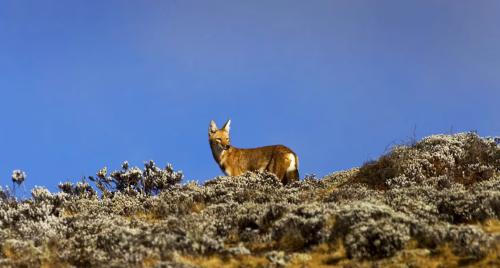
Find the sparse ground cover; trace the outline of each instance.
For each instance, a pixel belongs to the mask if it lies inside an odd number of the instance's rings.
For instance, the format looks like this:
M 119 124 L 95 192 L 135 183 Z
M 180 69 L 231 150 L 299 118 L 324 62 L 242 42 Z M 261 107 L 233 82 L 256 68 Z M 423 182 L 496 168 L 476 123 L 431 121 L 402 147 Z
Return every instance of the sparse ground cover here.
M 125 163 L 121 169 L 110 174 L 104 169 L 86 183 L 62 184 L 58 193 L 51 193 L 42 188 L 33 189 L 31 199 L 17 201 L 5 191 L 0 192 L 0 266 L 6 267 L 309 267 L 399 267 L 403 264 L 414 267 L 500 267 L 500 148 L 493 139 L 485 139 L 471 133 L 430 136 L 410 146 L 399 146 L 377 160 L 357 168 L 332 174 L 320 179 L 310 177 L 287 186 L 281 185 L 272 174 L 248 173 L 238 177 L 218 177 L 202 185 L 192 182 L 181 184 L 182 175 L 169 167 L 163 169 L 150 162 L 141 170 Z

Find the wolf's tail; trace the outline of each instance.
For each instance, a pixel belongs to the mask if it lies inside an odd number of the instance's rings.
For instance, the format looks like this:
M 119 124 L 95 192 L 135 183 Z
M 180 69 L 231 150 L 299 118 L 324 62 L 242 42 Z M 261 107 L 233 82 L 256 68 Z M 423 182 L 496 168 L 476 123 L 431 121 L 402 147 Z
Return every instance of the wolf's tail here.
M 297 155 L 294 154 L 295 160 L 295 168 L 292 170 L 287 171 L 285 177 L 285 184 L 300 180 L 299 173 L 299 164 Z

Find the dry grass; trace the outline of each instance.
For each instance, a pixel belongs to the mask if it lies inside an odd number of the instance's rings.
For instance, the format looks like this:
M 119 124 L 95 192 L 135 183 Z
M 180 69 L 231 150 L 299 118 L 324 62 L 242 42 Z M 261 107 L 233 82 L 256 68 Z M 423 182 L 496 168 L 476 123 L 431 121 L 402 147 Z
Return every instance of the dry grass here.
M 323 180 L 327 185 L 326 189 L 321 189 L 316 191 L 314 200 L 321 201 L 328 197 L 334 190 L 346 184 L 351 183 L 352 185 L 352 178 L 356 177 L 359 172 L 359 168 L 353 168 L 348 170 L 336 172 L 327 176 Z
M 43 268 L 63 268 L 72 267 L 69 263 L 62 261 L 59 255 L 58 256 L 58 252 L 60 252 L 59 248 L 56 242 L 55 241 L 51 241 L 51 242 L 45 244 L 43 248 L 43 252 L 41 258 L 40 256 L 41 263 L 40 267 Z
M 2 252 L 4 256 L 17 266 L 22 267 L 29 267 L 54 268 L 62 268 L 73 267 L 68 263 L 62 260 L 58 254 L 59 250 L 56 242 L 55 241 L 47 243 L 42 246 L 41 250 L 37 249 L 32 243 L 19 244 L 13 241 L 7 241 L 2 246 Z M 39 261 L 35 261 L 31 260 L 33 255 L 39 256 Z
M 427 267 L 431 268 L 448 267 L 500 267 L 499 254 L 499 247 L 489 252 L 490 253 L 480 260 L 477 260 L 473 258 L 463 257 L 456 256 L 450 247 L 445 245 L 433 250 L 430 254 L 424 253 L 424 249 L 406 250 L 401 252 L 392 258 L 394 265 L 403 263 L 410 264 L 415 267 Z M 411 251 L 418 252 L 418 250 L 422 253 L 416 254 Z
M 273 241 L 270 243 L 251 243 L 248 245 L 246 245 L 249 250 L 253 253 L 257 253 L 258 254 L 272 250 L 277 248 L 276 244 L 277 243 Z
M 29 256 L 34 255 L 38 253 L 36 249 L 32 243 L 27 243 L 19 245 L 16 241 L 11 240 L 7 240 L 2 246 L 2 252 L 5 257 L 16 262 L 23 261 L 29 257 Z
M 338 243 L 334 245 L 322 244 L 317 246 L 310 251 L 306 254 L 295 254 L 289 263 L 288 267 L 298 268 L 307 267 L 319 267 L 317 268 L 326 267 L 341 267 L 353 261 L 347 258 L 345 250 L 341 243 Z
M 191 265 L 196 267 L 209 268 L 217 267 L 224 268 L 241 268 L 239 267 L 255 268 L 268 267 L 270 263 L 265 257 L 259 256 L 253 256 L 249 255 L 232 257 L 233 258 L 227 258 L 223 256 L 215 255 L 214 256 L 204 257 L 182 256 L 177 256 L 176 261 L 184 264 Z
M 78 213 L 72 210 L 67 208 L 63 208 L 62 210 L 61 208 L 61 217 L 72 217 L 77 215 Z
M 343 267 L 343 265 L 353 262 L 346 258 L 345 250 L 341 244 L 335 246 L 331 246 L 326 244 L 316 246 L 312 251 L 305 253 L 295 253 L 289 261 L 286 266 L 287 267 L 299 268 L 304 267 Z M 254 255 L 246 255 L 231 257 L 216 255 L 208 257 L 179 256 L 176 261 L 186 264 L 191 265 L 210 268 L 214 267 L 229 268 L 250 267 L 248 268 L 274 267 L 269 259 L 264 256 Z
M 143 259 L 142 264 L 141 266 L 144 268 L 149 268 L 156 267 L 159 262 L 160 261 L 158 257 L 154 257 L 152 256 L 150 257 L 145 257 L 147 258 Z
M 356 177 L 355 178 L 354 182 L 358 182 L 365 183 L 378 190 L 386 190 L 387 186 L 385 183 L 388 178 L 391 178 L 396 176 L 398 172 L 398 161 L 393 161 L 393 156 L 390 154 L 381 157 L 376 161 L 371 161 L 364 164 L 360 169 Z
M 288 229 L 281 237 L 277 242 L 277 246 L 278 245 L 280 249 L 287 251 L 295 251 L 304 248 L 305 244 L 305 237 L 302 236 L 302 234 L 296 232 L 296 230 L 292 229 Z
M 152 224 L 157 223 L 161 220 L 160 219 L 155 213 L 142 212 L 138 212 L 124 218 L 126 218 L 129 220 L 136 220 L 145 222 L 150 223 Z
M 341 258 L 335 258 L 339 261 L 333 266 L 327 266 L 330 267 L 343 267 L 351 265 L 355 265 L 361 267 L 372 267 L 376 264 L 381 267 L 399 267 L 403 264 L 413 267 L 431 268 L 450 267 L 500 267 L 500 244 L 495 249 L 490 251 L 485 257 L 480 260 L 466 257 L 460 257 L 454 254 L 451 248 L 447 245 L 441 246 L 431 252 L 429 249 L 418 248 L 414 245 L 418 244 L 410 242 L 406 249 L 399 252 L 394 256 L 390 258 L 372 261 Z M 324 259 L 328 260 L 328 253 L 322 256 L 321 253 L 317 259 Z M 323 267 L 315 264 L 308 267 Z M 299 267 L 305 267 L 307 266 L 296 266 Z
M 478 261 L 470 258 L 456 256 L 450 247 L 446 245 L 440 247 L 432 251 L 416 247 L 417 243 L 409 243 L 408 248 L 389 258 L 371 261 L 365 260 L 351 259 L 347 258 L 345 249 L 341 243 L 332 244 L 321 244 L 304 253 L 294 253 L 287 263 L 285 267 L 296 268 L 310 268 L 361 267 L 399 267 L 406 266 L 427 268 L 458 267 L 500 267 L 500 244 L 484 258 Z M 221 267 L 226 268 L 249 267 L 253 268 L 262 267 L 273 267 L 269 259 L 263 256 L 255 255 L 245 255 L 233 257 L 215 255 L 208 257 L 198 257 L 186 256 L 178 257 L 178 261 L 182 263 L 202 267 Z
M 500 235 L 500 219 L 492 219 L 485 221 L 481 226 L 484 231 L 488 233 L 493 234 Z
M 194 202 L 191 207 L 191 212 L 198 213 L 202 212 L 206 207 L 206 204 L 202 202 Z
M 496 248 L 489 253 L 485 258 L 476 263 L 473 263 L 469 266 L 478 267 L 500 267 L 500 244 L 497 244 Z

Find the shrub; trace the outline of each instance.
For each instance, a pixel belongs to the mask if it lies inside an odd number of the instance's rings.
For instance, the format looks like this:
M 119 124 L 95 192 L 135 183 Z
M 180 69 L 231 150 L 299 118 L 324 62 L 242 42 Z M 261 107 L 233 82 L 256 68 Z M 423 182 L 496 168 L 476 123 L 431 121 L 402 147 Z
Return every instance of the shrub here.
M 90 176 L 89 179 L 94 182 L 97 188 L 105 195 L 109 195 L 116 192 L 128 193 L 128 194 L 133 195 L 140 193 L 148 195 L 155 195 L 162 191 L 170 188 L 181 182 L 183 176 L 182 172 L 174 171 L 172 166 L 169 164 L 163 170 L 155 165 L 154 161 L 151 160 L 144 164 L 144 170 L 134 167 L 130 168 L 128 163 L 126 160 L 122 165 L 122 169 L 114 171 L 108 176 L 106 166 L 96 174 L 96 177 Z
M 480 181 L 489 179 L 500 171 L 500 147 L 492 140 L 484 139 L 473 133 L 465 133 L 452 136 L 442 135 L 430 136 L 412 146 L 400 146 L 395 148 L 388 154 L 375 161 L 369 162 L 362 166 L 357 176 L 357 180 L 376 188 L 390 188 L 394 186 L 409 186 L 421 183 L 428 179 L 445 175 L 454 181 L 466 185 L 470 185 Z
M 431 136 L 409 147 L 398 147 L 378 160 L 359 169 L 337 172 L 320 179 L 310 176 L 303 180 L 284 186 L 270 173 L 247 173 L 236 177 L 220 176 L 201 184 L 193 182 L 181 184 L 182 173 L 174 171 L 171 165 L 162 170 L 151 161 L 142 169 L 123 163 L 122 168 L 109 174 L 107 168 L 102 169 L 91 179 L 100 194 L 86 181 L 60 184 L 58 193 L 50 193 L 47 189 L 39 187 L 32 190 L 30 199 L 16 200 L 9 191 L 0 189 L 0 267 L 53 267 L 57 264 L 63 267 L 193 267 L 226 263 L 238 266 L 242 260 L 258 260 L 253 266 L 277 266 L 294 265 L 295 256 L 302 255 L 304 260 L 314 260 L 314 264 L 365 265 L 365 259 L 375 266 L 384 266 L 416 252 L 427 252 L 425 256 L 433 262 L 436 254 L 448 247 L 452 258 L 480 265 L 492 249 L 499 248 L 499 235 L 495 228 L 485 228 L 484 221 L 498 222 L 500 215 L 500 175 L 498 171 L 498 145 L 487 139 L 482 139 L 473 134 L 460 134 L 453 136 Z

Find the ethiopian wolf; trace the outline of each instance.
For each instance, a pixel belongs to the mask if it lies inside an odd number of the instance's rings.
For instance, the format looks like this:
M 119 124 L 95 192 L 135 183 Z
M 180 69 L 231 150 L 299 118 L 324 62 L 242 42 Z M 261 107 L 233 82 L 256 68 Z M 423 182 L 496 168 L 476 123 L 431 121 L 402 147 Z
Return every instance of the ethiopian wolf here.
M 246 149 L 242 149 L 234 147 L 230 144 L 230 139 L 229 134 L 231 121 L 229 119 L 221 129 L 218 129 L 214 121 L 212 120 L 209 127 L 209 142 L 214 159 L 225 174 L 229 176 L 237 176 L 248 171 L 267 171 L 273 173 L 285 184 L 299 180 L 298 163 L 298 157 L 292 150 L 282 145 L 277 145 Z

